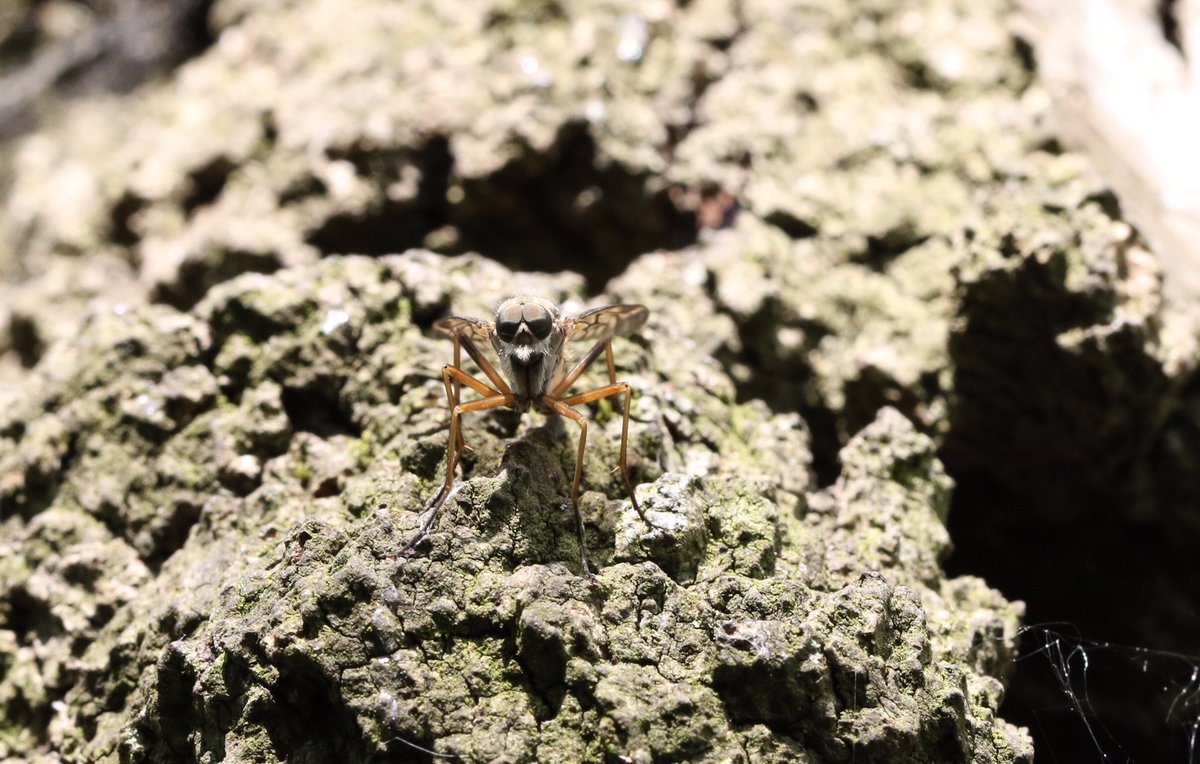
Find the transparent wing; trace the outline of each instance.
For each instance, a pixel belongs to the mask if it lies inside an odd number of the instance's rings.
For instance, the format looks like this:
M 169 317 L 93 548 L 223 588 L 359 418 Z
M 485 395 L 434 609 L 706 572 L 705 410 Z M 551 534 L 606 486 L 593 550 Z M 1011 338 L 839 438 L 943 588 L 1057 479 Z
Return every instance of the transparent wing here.
M 649 314 L 648 308 L 642 305 L 609 305 L 590 310 L 576 317 L 563 319 L 562 324 L 568 341 L 593 341 L 631 334 L 641 327 L 647 319 Z
M 433 325 L 434 334 L 451 339 L 457 333 L 486 347 L 490 346 L 490 340 L 494 327 L 493 323 L 474 318 L 453 316 L 436 320 Z

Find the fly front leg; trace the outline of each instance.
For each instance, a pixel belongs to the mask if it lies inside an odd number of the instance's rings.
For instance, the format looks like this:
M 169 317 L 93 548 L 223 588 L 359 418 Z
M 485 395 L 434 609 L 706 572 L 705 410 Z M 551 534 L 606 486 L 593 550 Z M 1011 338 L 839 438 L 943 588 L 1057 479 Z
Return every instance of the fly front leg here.
M 469 338 L 460 332 L 455 332 L 453 336 L 453 364 L 443 367 L 443 380 L 451 410 L 460 404 L 460 383 L 466 384 L 484 397 L 513 393 L 503 378 Z M 461 350 L 465 350 L 492 384 L 490 387 L 462 370 L 461 357 Z M 461 451 L 467 448 L 460 430 L 458 437 L 457 448 Z M 447 371 L 454 368 L 454 372 Z
M 444 370 L 444 380 L 446 373 L 476 390 L 482 388 L 495 394 L 480 399 L 455 405 L 451 411 L 450 428 L 447 450 L 447 470 L 444 484 L 427 509 L 427 514 L 414 538 L 405 545 L 403 553 L 407 554 L 428 534 L 440 510 L 453 492 L 454 475 L 461 452 L 457 444 L 461 442 L 461 414 L 476 411 L 483 411 L 516 404 L 516 397 L 510 393 L 496 393 L 485 385 L 459 369 L 447 366 Z
M 443 366 L 443 380 L 447 396 L 448 404 L 451 411 L 460 403 L 460 390 L 459 381 L 448 373 L 448 368 Z M 459 337 L 456 333 L 453 345 L 453 367 L 462 370 L 461 357 L 461 343 Z M 463 450 L 467 447 L 460 431 L 458 442 L 458 449 Z M 498 394 L 499 391 L 492 391 Z
M 493 389 L 470 375 L 455 365 L 447 364 L 443 366 L 442 374 L 443 382 L 451 412 L 460 404 L 460 383 L 465 384 L 486 398 L 504 395 L 501 391 Z M 456 443 L 456 447 L 459 452 L 470 449 L 465 443 L 461 428 L 460 427 Z
M 610 339 L 603 339 L 598 342 L 565 375 L 550 392 L 549 396 L 558 400 L 598 358 L 601 353 L 606 353 L 610 378 L 610 382 L 615 382 L 615 370 Z

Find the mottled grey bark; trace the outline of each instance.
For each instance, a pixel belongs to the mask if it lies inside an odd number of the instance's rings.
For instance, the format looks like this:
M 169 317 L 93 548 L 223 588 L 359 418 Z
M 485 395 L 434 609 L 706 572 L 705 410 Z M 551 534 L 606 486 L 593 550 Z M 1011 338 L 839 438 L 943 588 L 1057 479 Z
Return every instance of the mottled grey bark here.
M 14 148 L 10 191 L 0 217 L 0 703 L 0 761 L 424 760 L 420 747 L 471 761 L 1030 761 L 1029 733 L 998 718 L 1022 609 L 976 577 L 944 574 L 953 472 L 1020 493 L 998 510 L 981 494 L 960 492 L 956 507 L 981 531 L 1026 511 L 1093 526 L 1123 512 L 1171 521 L 1186 503 L 1163 488 L 1191 465 L 1186 448 L 1158 457 L 1167 434 L 1182 439 L 1194 338 L 1179 315 L 1162 310 L 1157 266 L 1081 156 L 1060 151 L 1042 125 L 1048 108 L 1006 26 L 1007 7 L 962 1 L 920 5 L 760 2 L 615 5 L 524 3 L 250 3 L 215 4 L 216 44 L 165 81 L 118 100 L 89 101 Z M 638 337 L 616 342 L 619 377 L 635 386 L 629 448 L 649 526 L 629 506 L 615 466 L 621 419 L 610 405 L 593 406 L 582 508 L 597 578 L 580 576 L 568 497 L 575 428 L 503 411 L 467 418 L 463 485 L 412 557 L 399 554 L 443 477 L 447 418 L 439 372 L 451 349 L 426 331 L 443 314 L 486 315 L 504 295 L 529 291 L 578 308 L 589 302 L 644 302 L 652 317 Z M 1149 620 L 1188 600 L 1186 587 L 1161 589 L 1142 616 Z

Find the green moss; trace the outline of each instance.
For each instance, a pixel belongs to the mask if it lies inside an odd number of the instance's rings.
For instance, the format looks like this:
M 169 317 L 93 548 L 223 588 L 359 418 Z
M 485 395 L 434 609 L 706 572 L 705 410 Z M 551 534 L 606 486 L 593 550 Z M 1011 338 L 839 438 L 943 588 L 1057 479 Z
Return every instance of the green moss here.
M 371 462 L 376 443 L 375 442 L 376 437 L 371 430 L 365 430 L 353 443 L 351 447 L 351 452 L 354 463 L 360 470 L 366 468 Z
M 314 473 L 308 463 L 302 459 L 298 459 L 293 462 L 293 476 L 302 485 L 306 484 L 314 477 Z

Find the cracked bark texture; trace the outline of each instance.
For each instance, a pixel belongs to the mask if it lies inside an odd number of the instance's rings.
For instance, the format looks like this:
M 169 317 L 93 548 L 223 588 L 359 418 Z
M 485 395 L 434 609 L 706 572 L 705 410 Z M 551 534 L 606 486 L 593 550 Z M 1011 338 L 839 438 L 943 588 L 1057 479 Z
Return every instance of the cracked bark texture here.
M 595 3 L 509 2 L 363 3 L 227 1 L 212 5 L 213 46 L 162 83 L 73 106 L 60 123 L 15 144 L 0 225 L 0 697 L 0 761 L 425 760 L 424 748 L 470 761 L 1030 761 L 1029 733 L 996 716 L 1013 664 L 1020 608 L 975 577 L 944 574 L 953 473 L 974 490 L 954 493 L 955 511 L 983 538 L 1021 512 L 1114 531 L 1106 517 L 1165 526 L 1183 515 L 1193 433 L 1186 394 L 1194 343 L 1186 323 L 1161 305 L 1158 267 L 1082 157 L 1061 151 L 1044 126 L 1047 104 L 998 3 Z M 597 579 L 579 576 L 568 495 L 574 429 L 501 411 L 467 420 L 464 485 L 412 558 L 397 555 L 443 476 L 447 417 L 438 373 L 450 350 L 425 330 L 445 313 L 486 316 L 504 295 L 532 292 L 576 306 L 627 300 L 652 308 L 640 337 L 617 342 L 618 375 L 636 387 L 629 445 L 649 528 L 632 512 L 614 475 L 620 422 L 610 405 L 593 406 L 583 506 Z M 1180 634 L 1172 615 L 1190 601 L 1186 574 L 1120 617 Z M 1020 561 L 1040 581 L 1053 561 Z
M 995 717 L 1020 610 L 975 578 L 946 579 L 940 569 L 950 486 L 929 439 L 890 407 L 846 446 L 842 478 L 823 491 L 811 481 L 807 430 L 798 416 L 735 400 L 734 385 L 718 364 L 665 316 L 651 318 L 643 343 L 618 343 L 619 373 L 637 387 L 630 438 L 649 527 L 644 526 L 611 473 L 621 421 L 609 408 L 597 411 L 583 504 L 599 575 L 593 582 L 573 569 L 573 523 L 564 508 L 574 443 L 554 426 L 498 414 L 472 425 L 466 483 L 412 558 L 397 554 L 441 478 L 445 416 L 436 369 L 447 348 L 423 334 L 421 317 L 488 304 L 510 283 L 564 300 L 579 296 L 583 280 L 572 276 L 518 276 L 489 261 L 417 253 L 380 258 L 340 257 L 218 286 L 188 314 L 161 307 L 96 316 L 81 336 L 32 373 L 44 382 L 3 420 L 11 458 L 5 462 L 5 703 L 13 723 L 2 739 L 9 757 L 36 750 L 69 760 L 366 760 L 378 755 L 421 758 L 410 743 L 468 760 L 773 760 L 1010 761 L 1029 758 L 1027 735 Z

